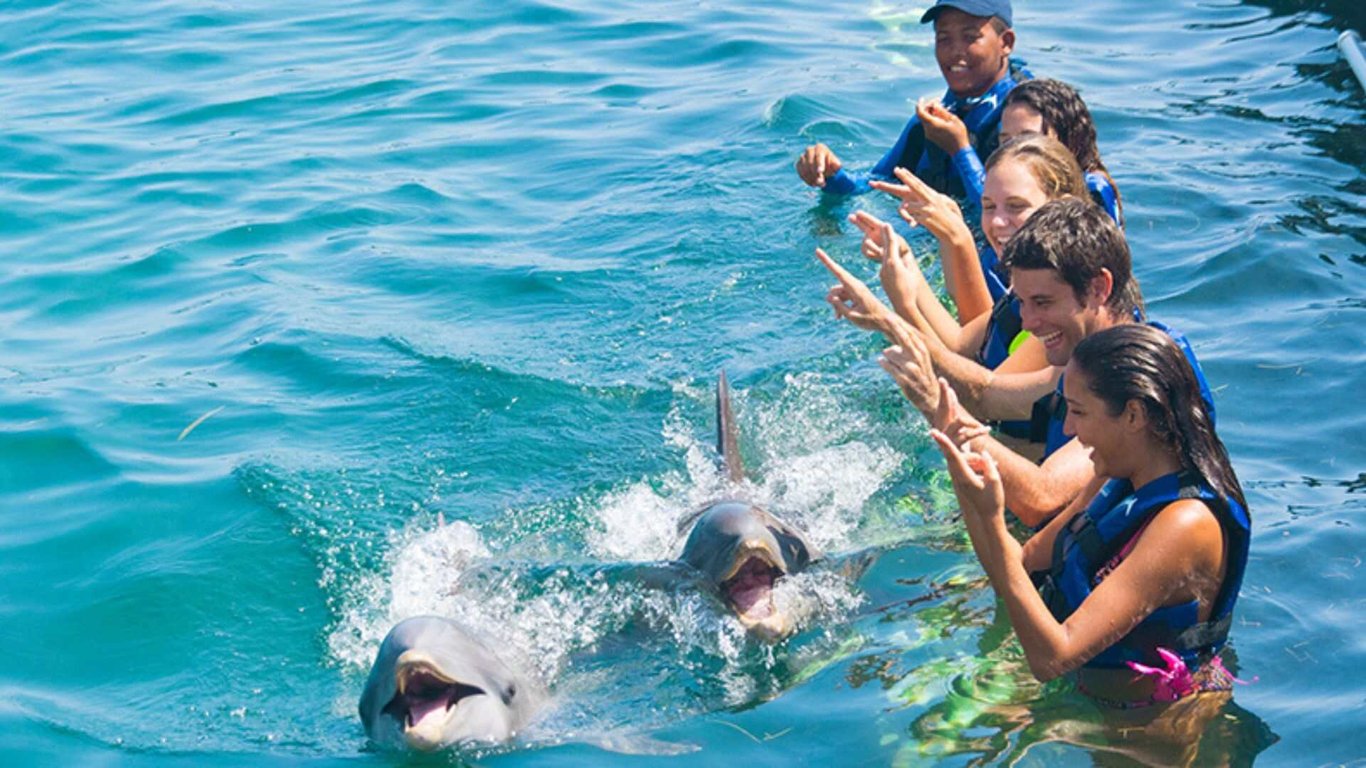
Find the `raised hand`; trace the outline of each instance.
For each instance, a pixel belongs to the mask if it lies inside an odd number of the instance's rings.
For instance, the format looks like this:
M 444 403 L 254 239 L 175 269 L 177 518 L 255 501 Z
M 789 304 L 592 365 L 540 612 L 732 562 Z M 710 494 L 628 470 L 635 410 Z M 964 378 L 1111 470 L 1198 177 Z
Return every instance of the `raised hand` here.
M 848 221 L 858 227 L 864 235 L 861 244 L 861 252 L 870 260 L 880 263 L 884 261 L 886 253 L 883 247 L 883 228 L 887 225 L 884 221 L 865 211 L 859 211 L 848 216 Z M 909 250 L 909 244 L 898 235 L 894 235 L 894 240 L 899 250 Z
M 880 366 L 889 373 L 899 386 L 906 398 L 933 422 L 940 405 L 940 394 L 931 355 L 918 330 L 901 326 L 895 336 L 896 344 L 885 349 L 879 361 Z
M 967 129 L 962 120 L 937 101 L 921 99 L 917 104 L 917 114 L 924 128 L 926 138 L 952 157 L 960 150 L 971 147 Z
M 888 193 L 901 200 L 897 213 L 912 226 L 922 226 L 942 242 L 958 231 L 967 229 L 960 206 L 950 197 L 934 190 L 905 168 L 896 168 L 894 172 L 901 184 L 878 181 L 869 182 L 873 188 Z
M 989 453 L 976 453 L 959 448 L 948 436 L 938 430 L 931 430 L 930 434 L 944 455 L 953 486 L 963 513 L 985 519 L 1002 516 L 1004 512 L 1004 489 L 996 462 Z
M 851 274 L 818 247 L 814 253 L 822 263 L 838 280 L 839 284 L 833 287 L 827 295 L 827 300 L 834 309 L 836 316 L 847 320 L 862 328 L 887 332 L 893 324 L 894 314 L 873 293 L 863 282 Z
M 795 167 L 800 178 L 809 186 L 820 188 L 824 187 L 827 179 L 840 171 L 843 164 L 828 146 L 819 143 L 806 149 L 796 162 Z
M 990 428 L 979 421 L 964 409 L 959 402 L 956 393 L 945 378 L 941 377 L 938 381 L 939 387 L 939 402 L 932 423 L 934 427 L 943 432 L 956 444 L 965 445 L 976 438 L 990 434 Z

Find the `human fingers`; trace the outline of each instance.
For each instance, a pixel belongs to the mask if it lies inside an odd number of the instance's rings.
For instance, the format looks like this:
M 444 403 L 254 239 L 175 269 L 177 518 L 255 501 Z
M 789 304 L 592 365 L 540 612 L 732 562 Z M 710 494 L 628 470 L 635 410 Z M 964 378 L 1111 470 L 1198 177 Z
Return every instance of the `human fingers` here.
M 816 186 L 814 170 L 816 146 L 806 148 L 796 161 L 796 169 L 798 174 L 802 181 L 810 186 Z
M 1004 501 L 1004 488 L 998 465 L 994 457 L 989 453 L 981 453 L 983 464 L 982 476 L 985 488 L 992 494 L 997 513 L 1003 511 Z
M 815 248 L 815 255 L 830 272 L 846 287 L 852 287 L 853 284 L 861 282 L 830 257 L 820 248 Z
M 955 438 L 963 444 L 968 444 L 980 437 L 984 437 L 989 435 L 991 431 L 990 427 L 980 424 L 969 425 L 960 425 L 955 434 Z
M 848 216 L 848 220 L 856 226 L 866 235 L 875 234 L 884 222 L 880 219 L 867 211 L 859 211 Z
M 875 262 L 881 263 L 885 263 L 885 253 L 873 238 L 870 236 L 864 238 L 861 243 L 861 251 L 867 258 Z
M 878 363 L 880 367 L 889 374 L 898 385 L 910 398 L 910 393 L 905 391 L 912 381 L 905 373 L 897 362 L 895 353 L 891 352 L 896 347 L 892 347 L 885 350 L 879 358 Z
M 833 308 L 836 318 L 842 318 L 848 307 L 847 302 L 847 295 L 842 285 L 836 285 L 830 289 L 825 298 L 827 302 Z
M 894 259 L 897 254 L 897 250 L 895 250 L 896 242 L 896 236 L 891 224 L 885 222 L 879 233 L 880 237 L 880 244 L 885 254 L 891 254 Z
M 985 487 L 983 479 L 969 464 L 967 456 L 946 434 L 939 430 L 931 429 L 930 435 L 940 449 L 946 460 L 947 467 L 955 484 L 963 483 L 979 491 Z
M 946 400 L 949 411 L 956 415 L 961 412 L 960 405 L 956 392 L 950 385 L 946 378 L 939 376 L 938 381 L 941 397 Z
M 929 188 L 907 169 L 899 167 L 894 169 L 894 174 L 901 183 L 906 194 L 902 195 L 904 200 L 915 200 L 922 203 L 928 200 L 925 191 Z
M 912 194 L 920 199 L 923 203 L 938 202 L 942 195 L 936 191 L 914 174 L 905 168 L 899 167 L 893 170 L 895 175 Z
M 905 186 L 879 180 L 873 180 L 869 182 L 871 188 L 889 194 L 902 200 L 906 200 L 913 193 Z

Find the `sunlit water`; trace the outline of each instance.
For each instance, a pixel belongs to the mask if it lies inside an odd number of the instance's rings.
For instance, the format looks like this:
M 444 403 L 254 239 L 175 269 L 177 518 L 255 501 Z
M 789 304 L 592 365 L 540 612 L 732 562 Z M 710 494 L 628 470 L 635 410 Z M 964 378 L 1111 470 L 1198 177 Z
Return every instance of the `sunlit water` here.
M 824 206 L 790 171 L 802 146 L 825 140 L 854 166 L 872 164 L 897 134 L 915 98 L 943 91 L 917 5 L 428 3 L 9 3 L 0 9 L 0 244 L 0 763 L 22 765 L 394 764 L 404 759 L 368 751 L 354 708 L 371 655 L 394 620 L 428 611 L 462 618 L 552 689 L 552 705 L 516 748 L 480 758 L 489 764 L 713 764 L 1078 765 L 1171 761 L 1176 753 L 1116 736 L 1066 683 L 1034 684 L 968 548 L 925 428 L 875 365 L 877 342 L 832 320 L 822 298 L 830 280 L 809 254 L 819 244 L 872 278 L 841 218 L 858 206 L 891 215 L 885 199 Z M 1257 535 L 1232 640 L 1243 685 L 1198 746 L 1200 763 L 1335 765 L 1366 759 L 1362 552 L 1366 227 L 1363 215 L 1366 99 L 1333 44 L 1340 29 L 1366 26 L 1356 2 L 1017 2 L 1020 52 L 1036 72 L 1077 83 L 1097 118 L 1104 157 L 1124 192 L 1131 245 L 1151 312 L 1191 336 L 1215 388 L 1222 430 L 1249 495 Z M 807 531 L 828 559 L 781 591 L 806 617 L 801 634 L 775 648 L 754 643 L 703 594 L 648 586 L 632 569 L 679 553 L 679 521 L 723 487 L 713 461 L 712 382 L 722 367 L 732 379 L 751 496 Z

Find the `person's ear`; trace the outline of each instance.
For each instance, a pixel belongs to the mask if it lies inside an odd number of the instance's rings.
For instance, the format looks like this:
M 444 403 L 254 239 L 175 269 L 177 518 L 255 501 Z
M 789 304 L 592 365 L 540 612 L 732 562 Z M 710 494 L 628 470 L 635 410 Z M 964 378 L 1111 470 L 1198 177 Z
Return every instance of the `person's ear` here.
M 1112 273 L 1106 268 L 1101 268 L 1100 272 L 1090 280 L 1089 287 L 1091 296 L 1095 301 L 1097 307 L 1106 305 L 1113 291 L 1114 281 Z
M 1124 427 L 1131 432 L 1142 432 L 1147 430 L 1148 426 L 1147 413 L 1139 399 L 1131 399 L 1126 402 L 1124 410 L 1121 415 L 1121 420 Z
M 1012 52 L 1016 42 L 1016 36 L 1013 29 L 1009 28 L 1000 34 L 1002 46 L 1002 53 L 1007 56 Z

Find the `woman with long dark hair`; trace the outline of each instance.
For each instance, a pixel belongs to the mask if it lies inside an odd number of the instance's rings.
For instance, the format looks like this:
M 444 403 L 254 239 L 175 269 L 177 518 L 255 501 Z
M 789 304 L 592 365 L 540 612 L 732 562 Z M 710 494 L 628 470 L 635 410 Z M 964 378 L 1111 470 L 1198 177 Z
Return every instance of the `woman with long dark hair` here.
M 1057 139 L 1070 150 L 1085 174 L 1086 184 L 1092 198 L 1123 228 L 1122 202 L 1118 188 L 1101 159 L 1097 141 L 1097 131 L 1088 107 L 1073 87 L 1061 81 L 1046 78 L 1026 81 L 1008 93 L 1002 112 L 1000 135 L 1003 143 L 1016 136 L 1031 132 L 1042 133 Z
M 1000 475 L 991 457 L 962 451 L 944 432 L 933 433 L 946 459 L 975 551 L 1005 605 L 1032 672 L 1042 681 L 1077 670 L 1078 688 L 1103 702 L 1128 708 L 1171 702 L 1202 692 L 1227 692 L 1233 681 L 1217 656 L 1226 640 L 1247 559 L 1250 525 L 1243 494 L 1186 357 L 1166 333 L 1141 323 L 1125 324 L 1091 335 L 1077 346 L 1065 371 L 1066 428 L 1090 451 L 1099 481 L 1021 547 L 1006 528 Z M 953 398 L 945 384 L 941 396 Z

